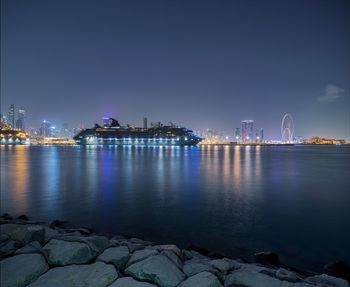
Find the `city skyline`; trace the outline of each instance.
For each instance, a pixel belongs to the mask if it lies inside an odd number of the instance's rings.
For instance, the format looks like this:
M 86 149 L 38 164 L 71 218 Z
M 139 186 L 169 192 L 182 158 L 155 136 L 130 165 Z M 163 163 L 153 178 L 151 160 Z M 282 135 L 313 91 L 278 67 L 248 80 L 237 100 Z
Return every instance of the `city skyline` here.
M 12 103 L 17 107 L 26 107 L 26 126 L 39 126 L 44 119 L 61 125 L 67 121 L 72 127 L 83 123 L 87 127 L 101 121 L 103 116 L 113 116 L 123 124 L 130 123 L 142 126 L 144 116 L 153 121 L 172 122 L 195 129 L 216 129 L 232 135 L 243 119 L 253 119 L 258 129 L 263 128 L 265 138 L 280 139 L 280 123 L 284 114 L 291 113 L 295 121 L 295 135 L 304 137 L 319 136 L 350 139 L 349 88 L 350 69 L 349 64 L 350 37 L 346 27 L 350 26 L 348 15 L 349 3 L 345 1 L 295 3 L 291 2 L 281 4 L 277 1 L 260 2 L 256 1 L 215 2 L 178 1 L 168 6 L 160 1 L 153 1 L 153 6 L 143 2 L 131 4 L 107 0 L 103 6 L 94 1 L 67 3 L 37 1 L 27 5 L 20 1 L 2 1 L 2 37 L 1 110 L 4 115 Z M 290 24 L 290 19 L 299 19 Z

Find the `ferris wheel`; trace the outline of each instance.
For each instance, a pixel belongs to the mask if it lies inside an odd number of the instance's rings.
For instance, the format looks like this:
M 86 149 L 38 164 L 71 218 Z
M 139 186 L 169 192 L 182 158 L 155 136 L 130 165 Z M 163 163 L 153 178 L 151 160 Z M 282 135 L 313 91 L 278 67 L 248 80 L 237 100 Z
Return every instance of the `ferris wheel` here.
M 294 132 L 294 126 L 293 119 L 291 115 L 292 114 L 286 113 L 288 114 L 285 114 L 282 120 L 281 127 L 281 139 L 282 143 L 289 143 L 293 142 L 294 138 L 293 136 Z

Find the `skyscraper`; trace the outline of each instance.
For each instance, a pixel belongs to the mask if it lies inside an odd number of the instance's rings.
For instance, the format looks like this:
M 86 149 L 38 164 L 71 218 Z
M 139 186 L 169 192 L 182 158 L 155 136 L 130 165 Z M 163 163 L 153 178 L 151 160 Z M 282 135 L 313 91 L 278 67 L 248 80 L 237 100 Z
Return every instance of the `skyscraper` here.
M 236 128 L 235 131 L 235 138 L 236 142 L 240 142 L 241 140 L 241 129 L 240 128 Z
M 143 122 L 143 128 L 146 129 L 148 128 L 148 122 L 147 117 L 144 117 Z
M 25 130 L 25 110 L 22 108 L 21 107 L 18 111 L 18 117 L 16 123 L 16 128 L 18 129 Z
M 242 120 L 241 134 L 241 138 L 242 142 L 250 142 L 254 140 L 254 121 L 252 120 Z
M 40 132 L 40 136 L 45 137 L 50 137 L 51 135 L 51 126 L 50 122 L 49 122 L 45 120 L 44 120 L 41 125 Z
M 260 142 L 264 142 L 264 130 L 262 127 L 260 130 Z
M 15 128 L 15 109 L 14 104 L 11 104 L 8 112 L 7 118 L 7 122 L 10 128 Z

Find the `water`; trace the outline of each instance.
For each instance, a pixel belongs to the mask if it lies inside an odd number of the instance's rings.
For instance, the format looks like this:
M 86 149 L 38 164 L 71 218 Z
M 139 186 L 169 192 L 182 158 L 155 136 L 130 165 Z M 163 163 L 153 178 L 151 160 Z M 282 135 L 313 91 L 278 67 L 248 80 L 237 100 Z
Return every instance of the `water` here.
M 140 237 L 161 242 L 173 242 L 185 247 L 191 243 L 215 251 L 224 252 L 235 257 L 245 257 L 259 250 L 272 250 L 278 253 L 285 264 L 317 270 L 326 262 L 340 259 L 350 262 L 350 147 L 343 146 L 227 147 L 191 147 L 186 148 L 164 147 L 113 147 L 1 146 L 1 211 L 16 215 L 27 214 L 32 218 L 48 221 L 54 219 L 66 219 L 73 223 L 92 226 L 99 230 Z

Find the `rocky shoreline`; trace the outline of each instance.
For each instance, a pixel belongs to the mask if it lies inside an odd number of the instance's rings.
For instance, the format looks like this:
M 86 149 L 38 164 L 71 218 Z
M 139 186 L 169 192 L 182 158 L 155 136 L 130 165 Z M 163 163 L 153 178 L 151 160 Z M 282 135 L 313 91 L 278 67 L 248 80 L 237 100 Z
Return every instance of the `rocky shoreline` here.
M 248 263 L 238 259 L 227 258 L 220 256 L 210 256 L 200 253 L 200 249 L 182 249 L 172 244 L 160 244 L 140 239 L 107 234 L 99 234 L 88 228 L 67 228 L 62 221 L 55 221 L 50 224 L 29 221 L 26 216 L 21 216 L 15 219 L 6 214 L 0 217 L 0 267 L 1 271 L 0 286 L 5 287 L 54 287 L 58 286 L 79 287 L 87 286 L 96 287 L 173 287 L 177 286 L 186 287 L 218 287 L 222 286 L 231 287 L 349 287 L 349 267 L 343 262 L 339 262 L 326 266 L 325 274 L 311 274 L 307 272 L 303 274 L 278 266 L 278 256 L 270 252 L 263 252 L 255 255 L 255 263 Z

